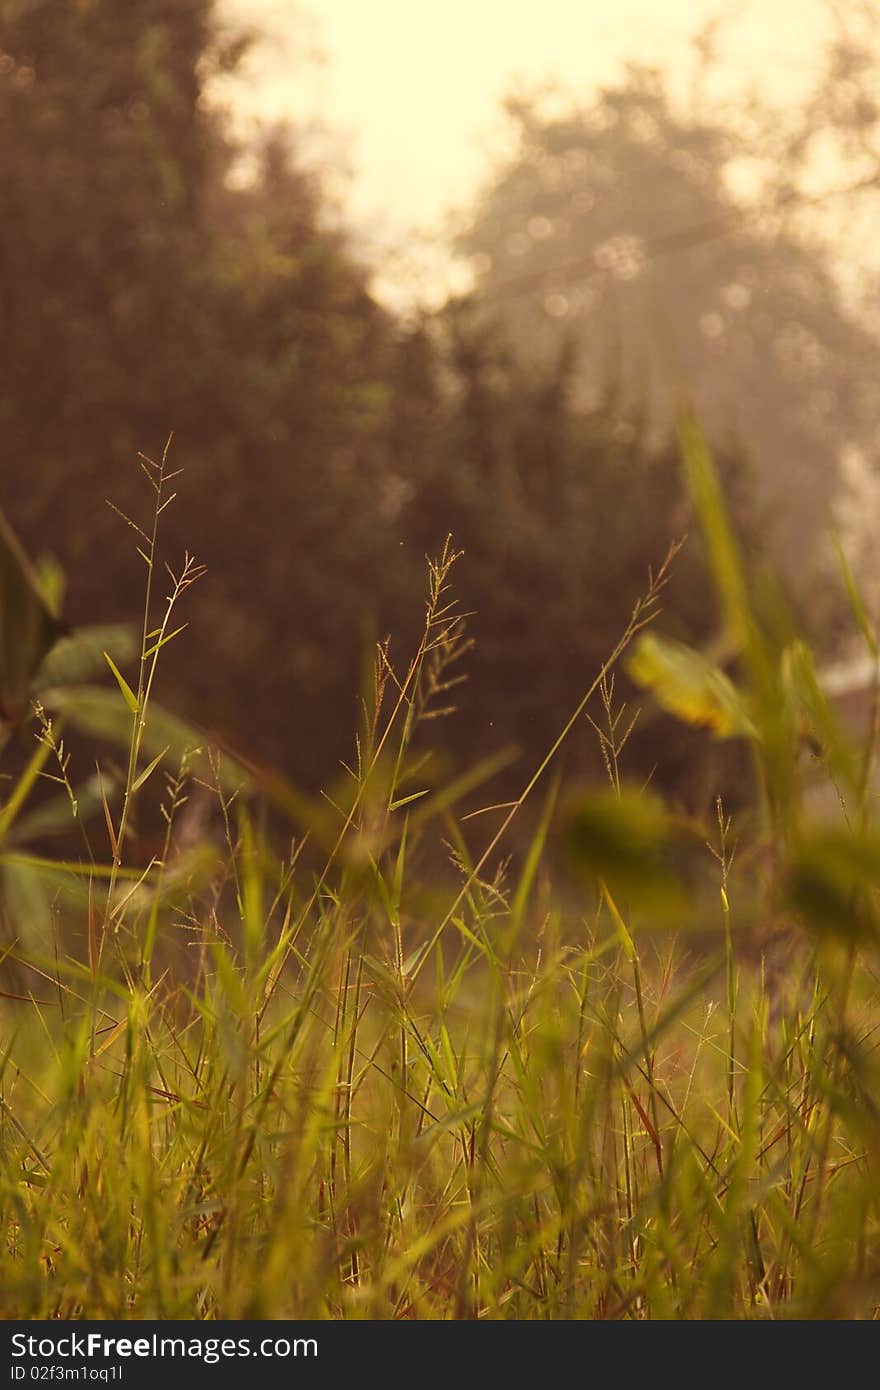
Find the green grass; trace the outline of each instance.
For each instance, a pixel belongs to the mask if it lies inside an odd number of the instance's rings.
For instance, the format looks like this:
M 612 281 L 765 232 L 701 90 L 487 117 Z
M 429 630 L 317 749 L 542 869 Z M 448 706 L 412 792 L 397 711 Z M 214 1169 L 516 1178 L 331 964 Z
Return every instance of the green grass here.
M 259 789 L 215 754 L 178 748 L 180 729 L 152 704 L 157 662 L 195 568 L 187 561 L 155 619 L 156 528 L 143 528 L 149 585 L 136 680 L 110 663 L 128 749 L 116 799 L 109 773 L 84 792 L 71 784 L 61 724 L 77 722 L 77 699 L 37 706 L 35 755 L 0 806 L 0 863 L 5 891 L 0 1122 L 3 1316 L 21 1318 L 630 1318 L 873 1317 L 880 1301 L 880 1096 L 876 1045 L 879 852 L 871 786 L 872 743 L 853 751 L 837 730 L 801 644 L 775 649 L 756 623 L 707 455 L 693 423 L 684 425 L 683 446 L 742 678 L 738 684 L 643 631 L 656 618 L 667 569 L 652 576 L 613 653 L 516 799 L 473 816 L 457 808 L 497 767 L 492 762 L 448 788 L 432 786 L 417 750 L 450 696 L 466 646 L 463 620 L 451 596 L 452 549 L 431 566 L 423 639 L 405 670 L 379 648 L 346 789 L 316 806 L 275 778 L 263 779 L 263 795 L 300 827 L 283 856 L 264 828 Z M 755 804 L 732 819 L 719 800 L 704 824 L 683 819 L 625 778 L 631 718 L 615 697 L 614 667 L 626 660 L 669 710 L 750 742 Z M 57 862 L 29 851 L 23 831 L 35 792 L 52 775 L 83 849 Z M 598 737 L 609 773 L 605 790 L 561 790 L 555 760 L 568 737 Z M 161 804 L 165 832 L 147 861 L 127 862 L 136 803 Z M 179 834 L 190 796 L 213 797 L 219 835 L 192 846 Z M 833 787 L 841 812 L 829 825 L 810 816 L 805 784 L 817 776 Z M 166 461 L 146 465 L 159 518 L 167 493 Z M 859 602 L 857 620 L 870 643 L 874 634 Z

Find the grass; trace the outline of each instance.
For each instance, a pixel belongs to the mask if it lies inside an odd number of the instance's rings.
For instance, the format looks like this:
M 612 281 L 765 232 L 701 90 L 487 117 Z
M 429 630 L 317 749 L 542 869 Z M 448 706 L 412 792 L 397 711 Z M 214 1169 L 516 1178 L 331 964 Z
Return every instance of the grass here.
M 143 463 L 155 495 L 152 524 L 137 538 L 149 577 L 136 681 L 110 661 L 128 746 L 118 799 L 102 773 L 91 799 L 109 851 L 95 852 L 83 793 L 71 784 L 62 726 L 77 704 L 36 707 L 37 751 L 0 808 L 0 855 L 7 891 L 0 1075 L 0 1203 L 3 1316 L 19 1318 L 710 1318 L 873 1317 L 880 1301 L 880 1116 L 875 1032 L 880 858 L 871 791 L 872 745 L 852 751 L 837 730 L 801 644 L 775 649 L 756 622 L 707 454 L 691 421 L 682 442 L 727 624 L 742 659 L 740 685 L 645 631 L 658 611 L 668 567 L 660 567 L 562 733 L 515 800 L 466 817 L 457 802 L 494 771 L 491 762 L 447 789 L 428 788 L 416 744 L 448 702 L 467 643 L 449 582 L 457 558 L 449 546 L 431 567 L 423 638 L 403 671 L 380 646 L 344 797 L 313 807 L 275 778 L 263 790 L 310 829 L 279 856 L 243 773 L 201 749 L 177 749 L 152 695 L 162 646 L 179 632 L 177 607 L 199 570 L 188 559 L 155 619 L 158 520 L 167 498 L 167 460 Z M 669 710 L 717 730 L 721 718 L 752 746 L 756 804 L 731 818 L 719 799 L 705 825 L 687 822 L 625 779 L 631 716 L 616 703 L 614 669 L 628 659 Z M 57 862 L 26 852 L 14 836 L 43 777 L 52 776 L 83 839 L 81 854 Z M 605 755 L 608 787 L 576 793 L 559 788 L 555 762 L 563 742 L 592 728 Z M 146 862 L 127 863 L 135 807 L 153 798 L 161 803 L 162 844 Z M 182 827 L 190 796 L 212 797 L 220 841 L 185 845 Z M 810 815 L 804 781 L 817 773 L 833 787 L 842 813 L 829 824 Z M 24 883 L 50 903 L 52 933 L 30 934 Z M 875 637 L 846 570 L 858 623 L 870 645 Z M 509 839 L 529 803 L 529 841 Z M 577 882 L 558 878 L 564 852 Z M 451 870 L 437 875 L 438 846 Z

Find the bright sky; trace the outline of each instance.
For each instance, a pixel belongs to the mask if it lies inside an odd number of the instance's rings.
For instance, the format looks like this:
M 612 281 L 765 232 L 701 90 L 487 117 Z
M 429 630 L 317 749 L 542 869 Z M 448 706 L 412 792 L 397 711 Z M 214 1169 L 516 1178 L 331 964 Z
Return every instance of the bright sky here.
M 387 258 L 378 289 L 392 299 L 406 297 L 405 279 L 430 263 L 423 238 L 442 228 L 450 211 L 465 207 L 504 145 L 498 103 L 514 82 L 536 83 L 552 79 L 584 95 L 615 79 L 628 61 L 663 67 L 677 90 L 684 91 L 693 69 L 693 38 L 712 19 L 721 17 L 717 43 L 726 85 L 741 90 L 751 85 L 784 101 L 795 101 L 817 66 L 823 36 L 828 33 L 828 7 L 820 0 L 602 0 L 305 0 L 220 0 L 221 14 L 251 24 L 269 36 L 252 58 L 247 77 L 231 94 L 242 115 L 306 117 L 337 133 L 351 172 L 343 197 L 348 217 Z

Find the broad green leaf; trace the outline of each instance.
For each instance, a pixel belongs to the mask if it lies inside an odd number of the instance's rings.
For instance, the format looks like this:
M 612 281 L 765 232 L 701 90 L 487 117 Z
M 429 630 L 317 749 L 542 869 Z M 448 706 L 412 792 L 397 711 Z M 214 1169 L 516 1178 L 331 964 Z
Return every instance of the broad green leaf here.
M 685 411 L 679 421 L 679 436 L 688 487 L 702 530 L 711 571 L 717 588 L 728 633 L 744 658 L 756 697 L 762 708 L 773 705 L 776 697 L 775 673 L 773 665 L 754 619 L 740 551 L 730 523 L 720 482 L 707 444 L 693 411 Z
M 780 690 L 778 665 L 755 620 L 738 546 L 728 516 L 720 483 L 707 445 L 692 411 L 684 412 L 678 426 L 688 485 L 704 538 L 710 568 L 717 588 L 727 631 L 741 656 L 750 687 L 749 714 L 762 747 L 767 811 L 775 819 L 791 817 L 797 792 L 795 757 L 796 741 L 790 706 Z
M 710 564 L 719 593 L 726 622 L 740 649 L 749 653 L 755 638 L 744 574 L 738 548 L 729 523 L 719 480 L 707 445 L 695 416 L 691 411 L 685 411 L 679 421 L 679 435 L 689 490 L 703 531 Z
M 132 714 L 137 715 L 138 711 L 138 700 L 125 679 L 108 653 L 104 651 L 105 658 L 110 668 L 116 679 L 126 704 Z
M 389 806 L 390 811 L 396 811 L 428 794 L 429 789 L 426 788 L 394 801 Z
M 60 901 L 69 907 L 70 899 L 46 881 L 46 876 L 24 864 L 4 863 L 0 872 L 0 898 L 5 908 L 8 921 L 14 924 L 14 928 L 26 952 L 50 954 L 53 946 L 53 921 L 52 904 Z
M 633 960 L 636 954 L 634 942 L 619 910 L 605 882 L 600 879 L 600 890 L 608 908 L 618 937 L 625 954 L 629 960 Z
M 49 610 L 56 618 L 60 617 L 66 592 L 67 582 L 64 570 L 53 556 L 44 554 L 38 557 L 35 568 L 39 590 Z
M 49 744 L 44 741 L 39 741 L 25 768 L 16 782 L 9 797 L 0 809 L 0 843 L 2 843 L 33 788 L 51 752 Z
M 213 770 L 204 746 L 210 742 L 205 733 L 151 700 L 148 718 L 140 746 L 145 755 L 154 757 L 166 750 L 172 764 L 179 764 L 185 754 L 190 753 L 193 772 L 213 785 L 215 769 L 222 789 L 227 795 L 239 789 L 248 790 L 252 785 L 252 778 L 239 761 L 225 753 L 215 761 Z M 43 691 L 42 702 L 51 713 L 65 714 L 71 726 L 88 735 L 109 741 L 123 748 L 128 748 L 131 735 L 130 714 L 120 703 L 114 690 L 98 686 L 78 685 Z
M 0 511 L 0 720 L 17 721 L 25 705 L 32 682 L 43 660 L 64 631 L 64 627 L 52 613 L 42 593 L 36 576 L 21 546 L 2 513 Z
M 16 850 L 0 852 L 0 865 L 23 866 L 29 870 L 51 876 L 52 880 L 67 883 L 73 880 L 117 879 L 139 881 L 143 876 L 143 869 L 115 866 L 111 864 L 49 858 Z
M 133 782 L 131 790 L 135 792 L 145 783 L 169 749 L 166 748 L 159 752 Z
M 11 833 L 5 838 L 10 845 L 31 844 L 34 840 L 69 834 L 71 829 L 71 805 L 69 796 L 66 791 L 48 799 L 32 810 L 17 818 Z M 101 807 L 100 784 L 98 777 L 94 775 L 74 789 L 79 819 L 86 823 Z
M 610 789 L 581 796 L 569 804 L 565 816 L 564 845 L 572 862 L 619 897 L 646 902 L 658 908 L 682 901 L 681 885 L 673 864 L 673 853 L 678 839 L 661 802 L 647 791 L 624 790 L 620 796 Z
M 787 886 L 789 901 L 801 917 L 810 925 L 847 939 L 863 937 L 877 931 L 877 919 L 874 892 L 880 885 L 880 834 L 876 830 L 854 831 L 840 827 L 829 827 L 802 835 L 796 844 L 789 864 Z
M 33 683 L 37 692 L 49 687 L 78 683 L 99 677 L 105 669 L 105 652 L 109 652 L 117 665 L 133 659 L 137 653 L 137 645 L 131 628 L 123 625 L 103 625 L 79 628 L 62 638 L 54 645 L 40 666 Z
M 152 656 L 179 634 L 185 630 L 188 624 L 184 623 L 158 640 L 144 652 L 144 661 Z M 157 635 L 154 632 L 151 636 Z
M 402 977 L 407 978 L 414 971 L 429 948 L 430 942 L 423 942 L 410 953 L 402 963 L 401 968 Z
M 719 738 L 755 736 L 756 731 L 748 715 L 745 699 L 725 673 L 700 654 L 682 643 L 650 632 L 641 635 L 627 664 L 628 673 L 636 683 L 652 692 L 661 706 L 684 722 L 707 727 Z

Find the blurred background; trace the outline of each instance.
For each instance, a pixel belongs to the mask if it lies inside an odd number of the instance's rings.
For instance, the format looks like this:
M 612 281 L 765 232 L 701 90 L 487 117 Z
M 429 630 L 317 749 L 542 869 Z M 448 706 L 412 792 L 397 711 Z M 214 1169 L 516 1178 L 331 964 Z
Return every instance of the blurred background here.
M 0 0 L 0 504 L 31 556 L 52 555 L 66 577 L 65 617 L 74 624 L 138 619 L 145 580 L 129 531 L 104 501 L 139 516 L 150 508 L 137 451 L 158 457 L 171 430 L 179 497 L 163 517 L 163 552 L 175 565 L 188 549 L 210 572 L 187 598 L 189 631 L 168 649 L 159 696 L 240 750 L 311 788 L 327 784 L 352 754 L 365 651 L 387 633 L 402 665 L 423 622 L 427 554 L 438 553 L 448 532 L 464 553 L 454 575 L 473 641 L 442 740 L 455 767 L 515 744 L 523 767 L 541 756 L 611 648 L 669 542 L 693 530 L 673 429 L 680 400 L 692 397 L 711 441 L 759 596 L 773 614 L 792 613 L 828 663 L 846 656 L 847 625 L 828 532 L 836 524 L 871 603 L 879 589 L 873 527 L 878 493 L 880 202 L 880 11 L 857 0 L 767 0 L 737 7 L 706 1 L 530 4 L 332 0 L 313 6 L 250 0 Z M 718 783 L 679 726 L 653 718 L 633 735 L 632 762 L 693 801 Z M 662 620 L 666 632 L 711 649 L 719 622 L 694 533 L 676 562 Z M 569 759 L 578 774 L 596 765 L 595 739 L 587 731 Z

